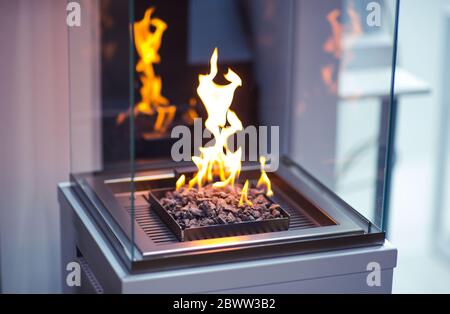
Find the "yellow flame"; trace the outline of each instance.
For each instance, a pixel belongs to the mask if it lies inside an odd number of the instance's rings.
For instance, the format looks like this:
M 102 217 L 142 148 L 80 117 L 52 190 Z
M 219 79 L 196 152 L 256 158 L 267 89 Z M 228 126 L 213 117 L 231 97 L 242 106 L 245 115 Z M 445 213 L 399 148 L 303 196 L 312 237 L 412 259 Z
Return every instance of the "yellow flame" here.
M 189 99 L 189 109 L 184 113 L 182 118 L 186 124 L 191 125 L 193 124 L 195 119 L 199 117 L 195 108 L 197 104 L 197 100 L 193 97 Z
M 217 64 L 218 58 L 218 50 L 215 48 L 210 60 L 210 73 L 206 75 L 199 75 L 199 84 L 197 92 L 207 111 L 208 116 L 205 122 L 205 126 L 212 134 L 214 138 L 214 145 L 200 148 L 201 156 L 193 156 L 192 159 L 198 170 L 196 174 L 189 182 L 189 188 L 197 185 L 200 189 L 205 182 L 212 182 L 215 174 L 221 178 L 219 182 L 214 183 L 213 187 L 223 187 L 227 185 L 233 186 L 240 172 L 242 151 L 240 148 L 233 152 L 227 147 L 227 141 L 229 137 L 238 131 L 243 129 L 242 124 L 235 112 L 229 109 L 233 100 L 235 89 L 243 84 L 240 78 L 233 70 L 229 69 L 225 77 L 230 83 L 226 85 L 219 85 L 213 81 L 218 72 Z
M 270 197 L 271 196 L 273 196 L 273 192 L 271 188 L 271 183 L 265 170 L 266 158 L 263 156 L 260 157 L 261 171 L 261 175 L 257 183 L 257 187 L 264 185 L 266 186 L 266 195 Z
M 183 176 L 182 174 L 176 182 L 176 191 L 178 191 L 185 183 L 185 176 L 183 173 Z
M 230 82 L 226 85 L 219 85 L 213 81 L 218 72 L 217 61 L 218 63 L 218 50 L 215 48 L 210 60 L 210 73 L 205 75 L 199 75 L 199 84 L 197 92 L 206 109 L 208 116 L 205 122 L 205 127 L 210 131 L 214 138 L 214 144 L 207 147 L 200 147 L 200 156 L 193 156 L 192 160 L 196 166 L 198 171 L 188 183 L 189 188 L 196 186 L 200 189 L 206 182 L 213 182 L 217 176 L 220 180 L 213 183 L 213 187 L 218 188 L 225 187 L 229 185 L 233 187 L 239 176 L 241 169 L 242 148 L 240 147 L 234 152 L 227 147 L 228 138 L 237 132 L 243 129 L 242 123 L 234 111 L 230 110 L 230 108 L 236 88 L 242 85 L 242 79 L 234 72 L 230 68 L 224 77 Z M 249 183 L 247 179 L 241 193 L 240 205 L 241 207 L 244 203 L 250 206 L 254 205 L 247 197 Z M 267 187 L 267 195 L 273 195 L 269 179 L 264 170 L 265 158 L 261 160 L 263 161 L 261 179 Z M 180 177 L 178 180 L 184 184 L 185 179 Z
M 167 28 L 167 24 L 159 18 L 151 18 L 155 8 L 150 8 L 146 10 L 143 20 L 134 23 L 134 37 L 136 49 L 140 58 L 136 66 L 136 71 L 141 74 L 140 79 L 142 86 L 140 90 L 141 100 L 134 108 L 134 114 L 157 115 L 155 123 L 153 127 L 155 131 L 161 132 L 165 132 L 171 123 L 175 115 L 176 107 L 170 104 L 168 99 L 161 94 L 162 86 L 162 77 L 155 75 L 154 64 L 159 64 L 161 60 L 160 56 L 158 52 L 160 48 L 163 34 Z M 128 113 L 120 113 L 115 122 L 120 125 L 125 119 Z M 150 31 L 152 26 L 155 31 Z
M 248 190 L 249 182 L 247 179 L 242 189 L 241 194 L 240 200 L 239 202 L 239 206 L 244 206 L 244 201 L 247 205 L 252 206 L 253 206 L 253 203 L 249 200 L 248 199 Z

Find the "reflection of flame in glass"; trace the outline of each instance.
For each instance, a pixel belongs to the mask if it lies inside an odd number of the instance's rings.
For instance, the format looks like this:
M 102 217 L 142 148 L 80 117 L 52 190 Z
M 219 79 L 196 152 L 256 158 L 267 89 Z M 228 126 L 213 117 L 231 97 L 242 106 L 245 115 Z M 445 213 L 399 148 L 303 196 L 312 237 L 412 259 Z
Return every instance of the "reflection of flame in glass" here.
M 353 2 L 350 2 L 348 8 L 347 7 L 347 12 L 350 18 L 351 24 L 350 36 L 353 37 L 357 37 L 361 35 L 363 33 L 362 26 L 360 18 L 358 14 L 355 10 L 353 6 Z
M 205 75 L 199 75 L 199 84 L 197 92 L 206 109 L 208 116 L 205 122 L 205 126 L 212 134 L 214 138 L 214 145 L 204 147 L 200 147 L 201 156 L 193 156 L 192 160 L 196 165 L 198 170 L 194 177 L 189 181 L 189 188 L 196 186 L 200 189 L 205 183 L 214 181 L 214 175 L 219 177 L 220 181 L 213 183 L 213 187 L 219 188 L 229 186 L 234 187 L 235 181 L 239 175 L 241 167 L 242 150 L 240 146 L 234 153 L 227 146 L 228 138 L 243 129 L 242 123 L 234 111 L 230 110 L 230 108 L 236 88 L 242 85 L 242 80 L 233 70 L 229 69 L 225 77 L 230 83 L 226 85 L 219 85 L 213 81 L 218 72 L 217 61 L 218 63 L 218 51 L 216 47 L 210 59 L 210 73 Z M 242 191 L 247 204 L 251 203 L 247 198 L 246 192 L 248 188 L 248 181 Z M 180 177 L 176 187 L 180 188 L 184 179 Z
M 110 13 L 111 5 L 111 0 L 105 0 L 101 2 L 101 6 L 100 8 L 101 12 L 100 17 L 101 15 L 101 27 L 106 33 L 110 31 L 114 27 L 115 22 L 113 18 Z M 109 36 L 105 36 L 102 40 L 102 59 L 106 62 L 111 62 L 113 57 L 115 54 L 117 49 L 117 45 L 116 41 L 106 38 Z
M 326 86 L 328 87 L 329 91 L 336 95 L 337 91 L 337 82 L 334 78 L 335 68 L 333 64 L 329 64 L 322 67 L 321 70 L 322 79 Z
M 332 34 L 325 42 L 323 46 L 323 50 L 328 53 L 333 55 L 336 59 L 340 59 L 342 56 L 342 36 L 344 28 L 338 19 L 341 14 L 340 10 L 335 9 L 328 13 L 326 18 L 331 28 Z M 350 39 L 358 38 L 363 32 L 360 18 L 358 14 L 355 10 L 351 1 L 347 8 L 347 13 L 350 19 L 350 25 L 348 37 Z M 332 64 L 329 64 L 322 66 L 321 71 L 322 80 L 332 94 L 337 94 L 338 85 L 335 72 L 335 66 Z M 346 61 L 350 60 L 350 56 L 347 56 Z
M 324 51 L 335 56 L 335 58 L 341 58 L 341 44 L 342 26 L 338 19 L 340 15 L 340 10 L 334 9 L 328 14 L 326 18 L 331 27 L 332 36 L 328 38 L 325 42 L 323 47 Z
M 145 13 L 144 18 L 140 21 L 134 23 L 134 37 L 136 49 L 140 58 L 136 66 L 136 72 L 141 73 L 140 78 L 142 85 L 140 90 L 141 100 L 134 108 L 134 115 L 143 114 L 152 116 L 156 114 L 156 120 L 153 127 L 155 131 L 161 132 L 165 132 L 173 119 L 176 111 L 176 107 L 169 104 L 169 100 L 161 94 L 162 86 L 162 81 L 161 77 L 156 75 L 154 69 L 154 64 L 159 64 L 161 59 L 158 52 L 160 48 L 163 34 L 167 28 L 167 24 L 159 18 L 151 18 L 155 8 L 148 8 Z M 128 113 L 120 113 L 115 121 L 120 125 L 126 118 Z M 152 26 L 155 31 L 150 31 Z
M 183 120 L 186 124 L 191 125 L 193 124 L 195 119 L 198 118 L 198 115 L 196 110 L 197 102 L 196 98 L 193 98 L 193 97 L 189 99 L 189 107 L 187 111 L 183 114 Z

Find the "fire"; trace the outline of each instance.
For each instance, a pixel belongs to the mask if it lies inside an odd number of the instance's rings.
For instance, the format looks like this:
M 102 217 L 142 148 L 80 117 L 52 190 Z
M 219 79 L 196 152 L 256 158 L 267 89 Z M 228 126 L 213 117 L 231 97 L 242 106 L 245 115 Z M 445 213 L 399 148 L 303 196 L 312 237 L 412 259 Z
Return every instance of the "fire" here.
M 334 72 L 335 68 L 333 64 L 324 65 L 321 69 L 322 80 L 332 93 L 336 94 L 338 89 L 337 83 L 338 82 L 334 80 Z
M 162 132 L 166 131 L 173 119 L 176 111 L 176 107 L 170 104 L 168 99 L 161 94 L 162 86 L 162 77 L 155 75 L 154 64 L 159 64 L 161 60 L 160 56 L 158 52 L 160 48 L 163 34 L 167 28 L 167 24 L 159 18 L 151 18 L 155 8 L 148 8 L 145 13 L 144 18 L 140 21 L 134 23 L 134 37 L 136 49 L 140 58 L 136 66 L 136 71 L 141 74 L 140 79 L 142 86 L 140 90 L 141 100 L 134 108 L 134 115 L 143 114 L 151 116 L 156 115 L 156 120 L 153 127 L 155 131 Z M 116 120 L 117 124 L 121 124 L 126 118 L 129 113 L 120 113 Z M 152 26 L 155 31 L 150 31 Z
M 185 176 L 183 173 L 183 176 L 182 174 L 176 182 L 176 191 L 178 191 L 185 183 Z
M 342 50 L 341 41 L 342 32 L 343 28 L 341 24 L 338 20 L 338 18 L 340 15 L 340 10 L 335 9 L 328 13 L 326 18 L 331 27 L 332 32 L 332 36 L 329 37 L 324 44 L 323 49 L 326 52 L 334 55 L 338 59 L 340 58 Z
M 189 188 L 197 185 L 200 189 L 204 183 L 213 181 L 214 175 L 218 174 L 220 178 L 219 182 L 214 183 L 213 187 L 223 187 L 229 184 L 233 186 L 236 179 L 240 172 L 242 151 L 240 148 L 233 152 L 227 147 L 227 141 L 229 137 L 238 131 L 243 129 L 242 124 L 235 112 L 229 109 L 231 105 L 236 88 L 242 85 L 242 80 L 235 72 L 229 69 L 225 77 L 230 83 L 226 85 L 218 85 L 213 80 L 218 72 L 217 64 L 218 56 L 218 51 L 216 47 L 210 60 L 210 73 L 206 75 L 199 75 L 199 84 L 197 92 L 207 111 L 208 116 L 205 122 L 205 127 L 210 131 L 214 138 L 215 142 L 213 146 L 200 148 L 201 157 L 193 156 L 192 159 L 198 169 L 197 173 L 189 182 Z
M 205 127 L 210 131 L 214 138 L 213 145 L 205 147 L 200 147 L 200 156 L 193 156 L 192 159 L 197 168 L 197 172 L 194 176 L 188 183 L 189 188 L 196 186 L 200 189 L 207 183 L 212 183 L 217 177 L 219 180 L 213 183 L 213 187 L 218 188 L 229 186 L 233 187 L 239 176 L 241 169 L 242 148 L 240 147 L 233 152 L 227 147 L 228 138 L 244 128 L 242 123 L 234 111 L 230 109 L 236 89 L 242 85 L 242 81 L 238 74 L 229 68 L 224 76 L 230 84 L 220 85 L 213 81 L 218 72 L 218 51 L 216 47 L 210 59 L 210 70 L 209 74 L 203 75 L 199 75 L 199 84 L 197 92 L 206 109 L 208 116 L 205 122 Z M 267 188 L 267 195 L 273 194 L 268 176 L 264 170 L 265 158 L 262 156 L 261 180 L 261 184 L 265 184 Z M 247 180 L 244 185 L 241 192 L 240 206 L 246 205 L 253 206 L 247 195 L 249 185 L 249 181 Z M 183 174 L 178 180 L 176 184 L 177 189 L 184 185 L 185 179 Z
M 326 18 L 331 28 L 331 35 L 325 42 L 322 49 L 327 53 L 332 55 L 336 59 L 340 59 L 343 51 L 342 44 L 342 39 L 344 31 L 344 25 L 339 21 L 339 17 L 341 14 L 341 10 L 335 9 L 328 13 Z M 347 13 L 350 19 L 350 26 L 347 30 L 348 34 L 347 38 L 353 39 L 359 37 L 363 32 L 360 18 L 353 6 L 353 2 L 349 2 L 347 9 Z M 337 94 L 338 88 L 337 76 L 334 64 L 326 64 L 321 69 L 321 74 L 323 82 L 329 89 L 332 94 Z M 351 49 L 345 52 L 349 55 L 351 54 Z M 347 62 L 352 58 L 347 57 Z M 343 68 L 346 65 L 342 65 Z
M 199 117 L 195 108 L 197 104 L 197 100 L 193 97 L 189 99 L 189 108 L 183 115 L 183 119 L 186 124 L 191 125 L 193 124 L 195 119 Z
M 240 200 L 239 202 L 239 206 L 243 206 L 244 204 L 245 203 L 250 206 L 253 206 L 253 204 L 249 199 L 248 201 L 248 197 L 247 192 L 248 194 L 248 188 L 249 182 L 247 179 L 242 189 L 241 194 Z
M 342 51 L 341 39 L 343 28 L 341 24 L 338 20 L 338 18 L 340 15 L 340 10 L 334 9 L 328 14 L 326 18 L 331 28 L 332 34 L 325 42 L 323 46 L 323 50 L 328 53 L 333 55 L 336 59 L 340 59 Z M 333 64 L 326 64 L 321 69 L 321 73 L 322 79 L 325 84 L 333 94 L 337 94 L 337 82 L 334 78 L 335 74 L 335 68 Z
M 266 186 L 266 195 L 270 197 L 271 196 L 273 196 L 273 192 L 271 188 L 271 183 L 265 170 L 266 158 L 263 156 L 260 157 L 261 171 L 261 175 L 257 183 L 257 187 L 264 185 Z
M 353 2 L 350 2 L 347 9 L 348 14 L 350 18 L 351 24 L 350 22 L 351 27 L 350 32 L 350 37 L 356 37 L 361 36 L 363 32 L 362 25 L 360 17 L 356 11 L 353 6 Z

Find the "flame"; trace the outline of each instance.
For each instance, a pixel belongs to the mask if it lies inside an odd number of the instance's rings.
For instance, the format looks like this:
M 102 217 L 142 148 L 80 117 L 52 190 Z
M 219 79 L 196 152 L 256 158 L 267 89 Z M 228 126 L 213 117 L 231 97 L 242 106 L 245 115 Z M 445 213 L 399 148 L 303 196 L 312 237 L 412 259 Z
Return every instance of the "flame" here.
M 195 108 L 197 105 L 197 100 L 193 97 L 189 99 L 189 109 L 184 113 L 182 118 L 186 124 L 191 125 L 193 124 L 195 119 L 199 117 Z
M 334 79 L 335 68 L 333 64 L 330 64 L 326 65 L 321 68 L 321 72 L 322 80 L 332 93 L 336 94 L 338 89 L 337 82 L 338 81 Z
M 260 157 L 261 171 L 261 175 L 257 183 L 257 187 L 264 185 L 266 186 L 266 195 L 270 197 L 271 196 L 273 196 L 273 192 L 271 188 L 271 183 L 265 170 L 266 158 L 263 156 Z
M 342 50 L 341 44 L 341 40 L 342 32 L 343 28 L 341 24 L 338 20 L 338 18 L 340 15 L 340 10 L 335 9 L 328 13 L 326 18 L 330 25 L 331 26 L 332 34 L 324 43 L 323 50 L 328 53 L 333 54 L 336 58 L 340 58 Z
M 242 123 L 234 111 L 230 109 L 236 88 L 242 85 L 242 79 L 230 68 L 224 76 L 230 84 L 220 85 L 213 81 L 218 72 L 218 49 L 215 48 L 210 59 L 210 70 L 209 74 L 203 75 L 199 75 L 199 85 L 197 89 L 197 93 L 205 106 L 208 116 L 205 122 L 205 127 L 212 133 L 214 140 L 214 144 L 206 147 L 200 147 L 200 156 L 193 156 L 192 159 L 197 168 L 197 172 L 194 176 L 188 183 L 189 188 L 196 186 L 200 189 L 205 184 L 213 181 L 218 177 L 219 181 L 213 183 L 213 188 L 222 188 L 228 186 L 234 187 L 234 185 L 239 176 L 241 169 L 242 148 L 240 147 L 233 152 L 227 146 L 228 138 L 238 131 L 243 130 Z M 247 196 L 249 185 L 248 179 L 241 191 L 240 207 L 244 204 L 251 206 L 253 205 Z M 262 165 L 262 179 L 267 188 L 267 195 L 273 195 L 269 179 Z M 183 185 L 185 180 L 183 175 L 178 180 L 176 185 L 177 189 Z M 265 159 L 263 156 L 262 161 L 265 165 Z
M 183 173 L 183 176 L 182 174 L 176 182 L 176 191 L 178 191 L 185 183 L 185 176 Z
M 353 3 L 354 2 L 350 2 L 347 9 L 347 12 L 350 18 L 350 23 L 351 27 L 350 32 L 350 37 L 356 37 L 361 36 L 363 32 L 362 25 L 360 17 L 354 8 Z
M 341 14 L 341 10 L 335 9 L 328 13 L 326 18 L 331 28 L 331 35 L 325 42 L 322 49 L 329 54 L 333 55 L 334 59 L 340 59 L 343 51 L 341 41 L 344 30 L 344 27 L 338 19 Z M 347 37 L 352 40 L 360 36 L 363 32 L 361 20 L 353 5 L 353 2 L 349 2 L 347 9 L 347 13 L 350 19 L 350 27 L 346 28 L 348 35 Z M 326 64 L 321 69 L 321 74 L 323 82 L 328 88 L 331 93 L 337 94 L 338 88 L 338 84 L 336 76 L 335 66 L 332 64 Z M 346 59 L 347 63 L 351 58 L 351 48 L 346 52 L 348 56 Z M 342 67 L 347 66 L 343 64 Z
M 239 206 L 244 206 L 244 203 L 250 206 L 253 206 L 253 203 L 249 200 L 248 199 L 248 190 L 249 182 L 247 179 L 242 189 L 241 194 L 240 200 L 239 202 Z
M 213 187 L 223 187 L 227 185 L 235 186 L 233 185 L 240 172 L 242 151 L 240 148 L 233 152 L 227 147 L 227 141 L 229 137 L 238 131 L 243 129 L 242 123 L 234 112 L 230 109 L 236 87 L 243 85 L 240 77 L 233 71 L 229 69 L 225 77 L 230 83 L 226 85 L 218 85 L 213 80 L 218 72 L 217 64 L 218 56 L 218 51 L 216 47 L 210 59 L 210 73 L 206 75 L 199 75 L 199 84 L 197 92 L 207 111 L 208 116 L 205 122 L 205 127 L 210 131 L 214 138 L 215 142 L 213 146 L 205 147 L 200 147 L 201 156 L 193 156 L 192 159 L 198 170 L 197 174 L 189 181 L 189 188 L 197 185 L 200 189 L 205 182 L 212 182 L 215 175 L 219 175 L 221 181 L 214 183 Z
M 156 114 L 156 120 L 153 127 L 155 131 L 162 132 L 166 131 L 175 116 L 176 107 L 170 104 L 168 99 L 161 94 L 162 86 L 162 77 L 155 75 L 154 64 L 159 64 L 161 60 L 160 56 L 158 52 L 160 48 L 163 34 L 167 28 L 167 24 L 159 18 L 151 18 L 155 8 L 152 7 L 146 10 L 143 20 L 134 23 L 134 37 L 136 49 L 140 58 L 136 66 L 136 71 L 141 74 L 140 79 L 142 86 L 140 90 L 141 101 L 135 105 L 134 111 L 134 115 L 142 114 L 151 116 Z M 116 124 L 121 124 L 126 118 L 129 113 L 120 113 L 116 120 Z M 150 31 L 153 26 L 154 32 Z

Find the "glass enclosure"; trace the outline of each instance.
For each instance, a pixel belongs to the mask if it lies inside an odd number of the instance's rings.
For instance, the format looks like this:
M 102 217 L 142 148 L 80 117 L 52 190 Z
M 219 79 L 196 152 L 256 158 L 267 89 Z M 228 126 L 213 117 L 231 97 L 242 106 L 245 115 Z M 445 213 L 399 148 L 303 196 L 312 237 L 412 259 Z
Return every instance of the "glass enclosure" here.
M 437 155 L 437 159 L 435 165 L 435 176 L 436 180 L 434 190 L 434 198 L 435 210 L 433 236 L 435 237 L 438 251 L 444 255 L 448 259 L 450 259 L 450 181 L 450 129 L 449 125 L 450 121 L 450 108 L 449 110 L 450 94 L 448 87 L 450 80 L 450 76 L 447 71 L 442 70 L 442 89 L 443 91 L 440 111 L 439 136 Z M 445 52 L 443 55 L 450 51 L 450 18 L 447 17 L 445 24 L 446 29 L 445 34 L 443 48 Z M 442 69 L 446 69 L 450 68 L 450 61 L 444 56 Z
M 450 239 L 450 165 L 450 138 L 448 130 L 448 124 L 450 120 L 450 112 L 447 107 L 443 112 L 445 115 L 441 117 L 441 132 L 440 137 L 444 140 L 439 143 L 443 146 L 439 148 L 438 161 L 436 164 L 437 176 L 435 200 L 436 207 L 435 209 L 436 213 L 435 218 L 436 226 L 434 234 L 437 240 L 438 250 L 445 255 L 447 259 L 450 259 L 450 251 L 449 247 Z
M 385 156 L 388 142 L 388 121 L 390 108 L 393 44 L 393 36 L 395 28 L 395 1 L 347 1 L 294 1 L 292 62 L 288 65 L 292 66 L 291 83 L 292 89 L 289 114 L 290 128 L 288 135 L 287 153 L 294 160 L 367 218 L 381 227 L 382 219 L 383 190 L 386 166 Z
M 71 180 L 77 192 L 89 206 L 97 222 L 126 261 L 153 261 L 172 252 L 177 255 L 221 248 L 248 247 L 257 243 L 269 244 L 308 239 L 347 237 L 344 245 L 361 244 L 360 236 L 384 235 L 382 229 L 383 203 L 389 152 L 389 119 L 395 97 L 391 92 L 396 24 L 396 1 L 306 0 L 188 0 L 136 0 L 132 1 L 80 0 L 80 25 L 69 26 L 71 153 Z

